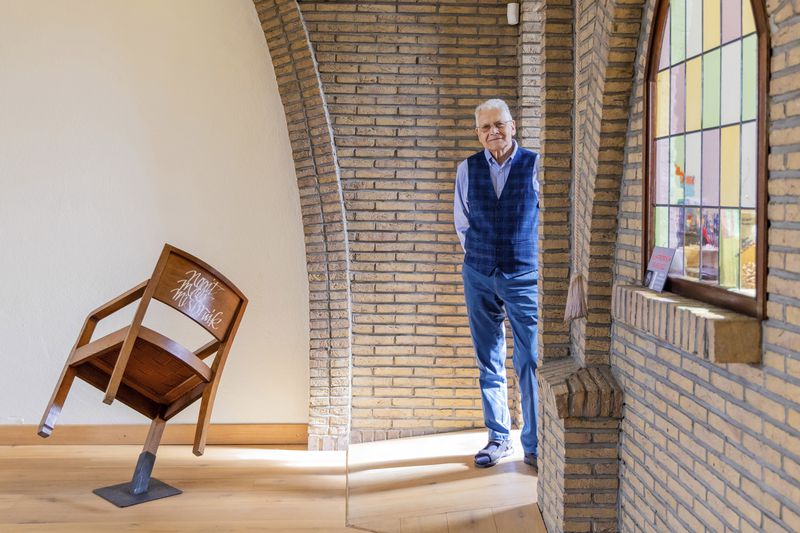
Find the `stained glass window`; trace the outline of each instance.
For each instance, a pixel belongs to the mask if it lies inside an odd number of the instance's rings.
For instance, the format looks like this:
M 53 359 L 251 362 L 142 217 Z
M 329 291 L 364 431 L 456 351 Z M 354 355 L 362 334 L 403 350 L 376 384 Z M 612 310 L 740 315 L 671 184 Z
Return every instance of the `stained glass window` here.
M 654 245 L 676 248 L 670 276 L 719 287 L 755 298 L 757 221 L 756 210 L 757 166 L 758 55 L 758 38 L 750 0 L 671 0 L 661 33 L 660 55 L 656 59 L 657 71 L 654 75 L 652 156 L 654 173 L 651 197 Z

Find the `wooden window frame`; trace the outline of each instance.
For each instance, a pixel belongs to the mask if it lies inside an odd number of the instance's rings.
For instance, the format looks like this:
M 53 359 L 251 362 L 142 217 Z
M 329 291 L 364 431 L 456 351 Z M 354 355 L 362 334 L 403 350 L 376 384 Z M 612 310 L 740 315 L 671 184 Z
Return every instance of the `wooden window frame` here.
M 768 145 L 767 128 L 767 101 L 770 58 L 768 24 L 764 0 L 750 0 L 754 16 L 758 46 L 757 154 L 756 243 L 756 290 L 753 298 L 716 286 L 711 286 L 681 278 L 669 277 L 666 286 L 667 291 L 761 319 L 766 318 L 767 232 L 768 217 L 767 164 Z M 656 141 L 654 129 L 656 78 L 663 34 L 666 24 L 670 0 L 658 0 L 651 35 L 645 75 L 643 141 L 643 211 L 642 282 L 647 269 L 647 264 L 654 245 L 654 203 L 656 171 L 653 155 Z

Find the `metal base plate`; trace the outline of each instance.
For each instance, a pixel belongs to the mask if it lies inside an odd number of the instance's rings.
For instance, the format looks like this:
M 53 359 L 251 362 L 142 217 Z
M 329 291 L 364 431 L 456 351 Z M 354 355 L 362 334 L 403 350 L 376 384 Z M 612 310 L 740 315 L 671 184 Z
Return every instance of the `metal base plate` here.
M 127 482 L 111 486 L 100 488 L 93 490 L 94 493 L 117 506 L 121 508 L 139 504 L 154 500 L 181 494 L 181 490 L 164 483 L 157 479 L 151 477 L 148 491 L 138 495 L 135 495 L 130 492 L 131 482 Z

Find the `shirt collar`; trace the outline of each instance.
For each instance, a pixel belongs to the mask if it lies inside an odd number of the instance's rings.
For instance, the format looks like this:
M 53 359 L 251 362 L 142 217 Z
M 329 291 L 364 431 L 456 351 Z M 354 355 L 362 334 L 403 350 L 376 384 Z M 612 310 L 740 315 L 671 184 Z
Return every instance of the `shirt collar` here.
M 495 165 L 501 168 L 506 165 L 510 164 L 518 153 L 518 145 L 516 140 L 512 139 L 513 146 L 511 155 L 506 159 L 502 165 L 499 165 L 492 155 L 488 149 L 484 149 L 484 154 L 490 166 Z

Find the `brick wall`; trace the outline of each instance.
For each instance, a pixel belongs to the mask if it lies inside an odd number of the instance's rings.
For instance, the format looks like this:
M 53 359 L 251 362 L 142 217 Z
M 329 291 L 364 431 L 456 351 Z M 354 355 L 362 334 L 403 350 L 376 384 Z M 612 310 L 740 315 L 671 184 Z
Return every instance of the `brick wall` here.
M 769 94 L 769 232 L 768 317 L 762 326 L 762 364 L 715 364 L 618 320 L 613 326 L 611 362 L 626 397 L 620 449 L 620 522 L 622 531 L 800 531 L 800 282 L 800 127 L 800 1 L 769 1 L 766 6 L 771 26 L 771 80 Z M 643 75 L 655 1 L 648 1 L 636 62 L 634 95 L 631 100 L 617 236 L 615 276 L 618 283 L 636 283 L 640 275 L 642 169 L 641 164 Z
M 474 356 L 467 325 L 460 270 L 463 254 L 452 226 L 452 207 L 455 169 L 459 161 L 481 148 L 474 134 L 474 107 L 484 99 L 500 96 L 516 109 L 518 82 L 517 53 L 518 28 L 505 24 L 505 1 L 423 1 L 411 3 L 385 0 L 367 3 L 338 1 L 300 3 L 314 49 L 333 128 L 343 185 L 350 253 L 353 329 L 352 441 L 369 440 L 483 426 Z
M 350 300 L 347 244 L 342 194 L 335 148 L 313 55 L 297 3 L 289 0 L 255 0 L 255 7 L 264 31 L 285 112 L 295 166 L 302 211 L 309 285 L 310 330 L 309 362 L 310 366 L 309 449 L 344 449 L 348 440 L 350 396 Z
M 543 357 L 542 466 L 540 505 L 550 529 L 614 528 L 604 510 L 614 505 L 613 486 L 582 486 L 581 479 L 614 479 L 613 457 L 582 457 L 580 449 L 615 450 L 616 418 L 590 407 L 592 394 L 621 385 L 612 398 L 625 397 L 619 452 L 619 525 L 622 530 L 800 531 L 800 353 L 800 197 L 800 69 L 800 1 L 768 2 L 772 36 L 770 110 L 768 319 L 763 323 L 763 364 L 719 364 L 666 342 L 655 319 L 631 316 L 608 325 L 610 284 L 605 277 L 610 244 L 615 239 L 614 282 L 635 284 L 640 275 L 642 169 L 641 165 L 642 85 L 654 0 L 648 0 L 640 17 L 641 0 L 586 2 L 529 0 L 522 3 L 522 31 L 504 25 L 504 2 L 301 2 L 321 74 L 318 79 L 294 1 L 257 2 L 287 112 L 304 209 L 312 300 L 312 425 L 320 443 L 338 443 L 346 432 L 346 379 L 352 329 L 354 441 L 482 426 L 475 367 L 468 334 L 459 271 L 461 253 L 452 228 L 452 189 L 456 162 L 480 147 L 472 134 L 472 109 L 482 99 L 499 95 L 518 108 L 521 144 L 541 149 L 543 184 L 540 269 L 541 353 Z M 590 316 L 572 332 L 561 323 L 572 237 L 590 281 Z M 579 369 L 580 363 L 602 363 L 609 343 L 614 378 Z M 582 206 L 571 236 L 569 223 L 572 204 Z M 635 56 L 630 37 L 641 27 Z M 607 63 L 591 63 L 597 53 L 608 55 Z M 569 194 L 573 172 L 577 187 Z M 598 24 L 610 33 L 591 31 Z
M 542 421 L 539 431 L 540 446 L 539 457 L 538 504 L 548 531 L 555 532 L 564 530 L 564 520 L 565 494 L 564 489 L 566 464 L 565 457 L 565 435 L 564 420 L 560 417 L 556 406 L 554 402 L 543 401 L 542 406 Z

